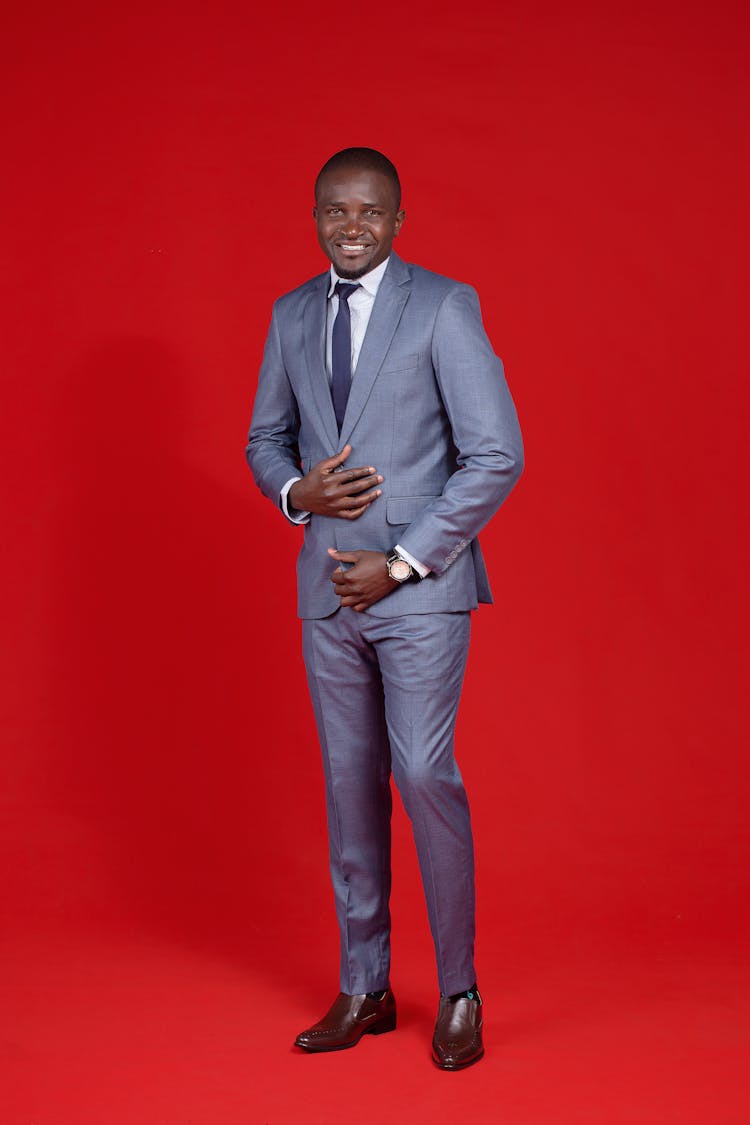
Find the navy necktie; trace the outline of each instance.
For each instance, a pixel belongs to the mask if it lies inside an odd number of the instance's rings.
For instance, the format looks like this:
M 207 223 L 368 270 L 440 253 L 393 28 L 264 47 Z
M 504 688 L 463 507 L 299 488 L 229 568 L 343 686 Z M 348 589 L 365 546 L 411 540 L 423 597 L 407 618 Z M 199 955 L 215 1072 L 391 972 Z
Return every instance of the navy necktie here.
M 332 394 L 335 413 L 339 431 L 341 430 L 351 385 L 351 317 L 348 300 L 352 293 L 361 287 L 358 283 L 337 282 L 334 290 L 339 299 L 338 309 L 332 331 Z

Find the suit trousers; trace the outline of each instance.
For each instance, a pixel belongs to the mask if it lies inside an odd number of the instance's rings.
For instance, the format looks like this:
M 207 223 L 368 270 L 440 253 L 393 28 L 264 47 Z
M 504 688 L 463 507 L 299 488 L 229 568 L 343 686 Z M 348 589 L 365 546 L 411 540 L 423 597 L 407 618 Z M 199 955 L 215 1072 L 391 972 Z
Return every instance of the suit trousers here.
M 390 867 L 391 771 L 412 825 L 436 955 L 440 991 L 447 995 L 468 989 L 475 981 L 474 954 L 475 914 L 474 853 L 468 801 L 454 754 L 454 729 L 468 651 L 470 612 L 413 614 L 388 618 L 342 608 L 327 618 L 303 620 L 303 651 L 324 764 L 331 870 L 341 942 L 341 990 L 349 995 L 384 989 L 390 980 Z

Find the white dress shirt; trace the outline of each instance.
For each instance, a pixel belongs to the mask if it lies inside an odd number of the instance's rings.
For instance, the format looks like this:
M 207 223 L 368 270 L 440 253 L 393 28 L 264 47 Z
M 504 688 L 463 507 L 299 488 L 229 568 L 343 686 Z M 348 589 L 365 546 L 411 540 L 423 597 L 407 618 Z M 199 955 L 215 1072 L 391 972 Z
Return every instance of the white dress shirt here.
M 386 258 L 382 263 L 361 277 L 356 279 L 360 287 L 348 297 L 351 325 L 351 372 L 354 380 L 359 356 L 380 283 L 390 260 Z M 339 278 L 331 264 L 326 317 L 326 371 L 330 382 L 332 378 L 332 339 L 333 325 L 338 311 L 339 299 L 334 290 L 337 282 L 351 283 L 351 279 Z M 288 496 L 291 486 L 302 477 L 296 476 L 287 481 L 280 493 L 280 502 L 283 512 L 292 522 L 302 524 L 308 522 L 311 513 L 288 507 Z M 415 559 L 397 543 L 393 549 L 423 577 L 430 573 L 429 569 Z
M 360 278 L 356 279 L 360 287 L 349 296 L 348 303 L 351 315 L 351 371 L 354 376 L 362 345 L 380 283 L 387 267 L 388 258 L 378 266 Z M 335 292 L 335 285 L 340 281 L 349 284 L 346 279 L 340 279 L 331 265 L 330 273 L 331 277 L 328 294 L 326 333 L 326 368 L 329 382 L 332 378 L 332 339 L 333 325 L 338 311 L 339 299 Z

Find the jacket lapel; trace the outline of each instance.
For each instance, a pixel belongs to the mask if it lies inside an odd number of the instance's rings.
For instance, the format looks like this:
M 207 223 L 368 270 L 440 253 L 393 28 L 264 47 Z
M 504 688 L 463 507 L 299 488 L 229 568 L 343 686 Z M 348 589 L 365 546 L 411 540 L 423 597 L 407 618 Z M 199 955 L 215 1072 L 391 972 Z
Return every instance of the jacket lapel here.
M 392 252 L 389 263 L 378 290 L 356 367 L 344 418 L 338 448 L 346 444 L 366 404 L 381 366 L 385 358 L 410 293 L 408 266 Z M 336 432 L 335 417 L 331 403 L 331 415 Z M 330 390 L 327 396 L 331 402 Z
M 314 281 L 314 287 L 308 298 L 303 315 L 303 329 L 307 367 L 313 400 L 315 401 L 322 424 L 322 428 L 332 455 L 340 449 L 338 431 L 330 388 L 325 367 L 325 341 L 327 298 L 327 290 L 331 274 L 326 274 Z

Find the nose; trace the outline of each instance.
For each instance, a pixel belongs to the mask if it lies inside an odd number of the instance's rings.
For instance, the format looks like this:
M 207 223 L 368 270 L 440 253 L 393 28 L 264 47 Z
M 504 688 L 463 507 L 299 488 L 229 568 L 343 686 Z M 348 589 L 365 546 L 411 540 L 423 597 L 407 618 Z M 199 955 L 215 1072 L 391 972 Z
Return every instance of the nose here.
M 360 233 L 361 225 L 358 217 L 353 215 L 345 218 L 342 222 L 341 229 L 345 236 L 349 237 L 353 237 Z

